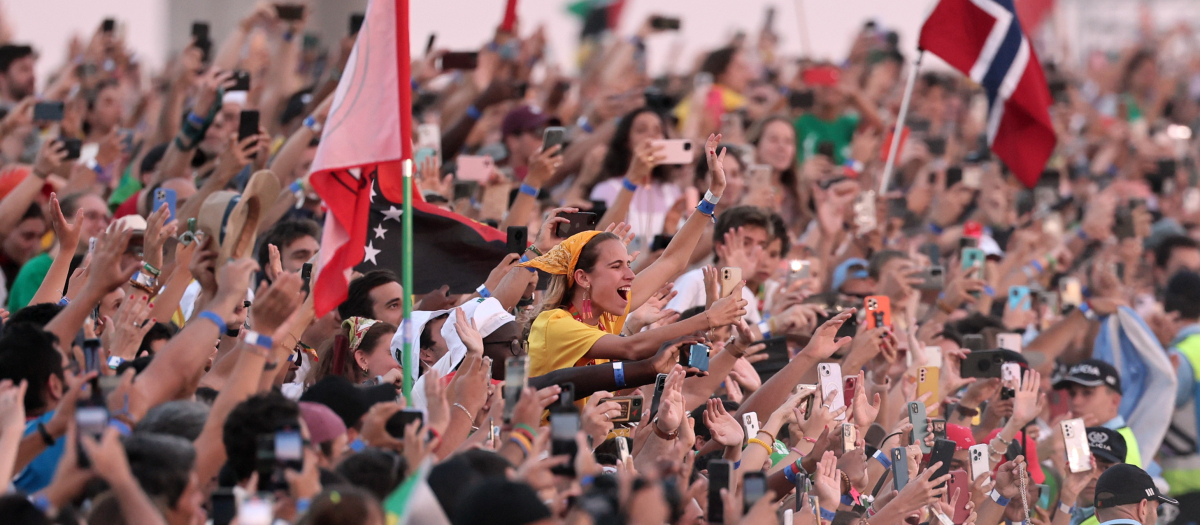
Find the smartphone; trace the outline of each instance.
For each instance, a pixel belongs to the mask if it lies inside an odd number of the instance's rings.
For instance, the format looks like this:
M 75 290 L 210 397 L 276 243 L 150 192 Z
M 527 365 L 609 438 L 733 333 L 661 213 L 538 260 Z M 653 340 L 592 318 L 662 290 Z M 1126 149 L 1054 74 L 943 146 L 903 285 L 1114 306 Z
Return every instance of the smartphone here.
M 543 134 L 543 138 L 542 151 L 544 152 L 557 145 L 564 145 L 566 141 L 566 130 L 564 127 L 556 126 L 551 126 L 546 128 Z M 560 149 L 559 156 L 562 152 Z
M 925 140 L 926 147 L 930 155 L 934 157 L 941 157 L 945 155 L 946 151 L 946 138 L 942 137 L 927 137 Z
M 529 246 L 528 241 L 528 228 L 525 226 L 507 226 L 507 237 L 506 241 L 507 253 L 512 254 L 521 254 L 525 252 Z
M 964 523 L 970 513 L 966 506 L 970 501 L 970 485 L 968 475 L 963 469 L 949 471 L 951 478 L 946 493 L 948 498 L 952 500 L 957 490 L 958 496 L 958 504 L 953 510 L 952 518 L 954 523 Z
M 577 233 L 593 230 L 598 222 L 599 217 L 594 213 L 588 212 L 564 213 L 558 213 L 558 216 L 568 219 L 568 222 L 557 224 L 555 235 L 559 238 L 568 238 Z
M 231 79 L 234 81 L 234 85 L 226 91 L 250 91 L 250 72 L 243 70 L 233 70 Z
M 990 461 L 987 443 L 970 446 L 968 450 L 968 457 L 971 469 L 972 481 L 990 472 Z
M 819 86 L 837 86 L 840 82 L 840 71 L 837 67 L 831 66 L 819 66 L 815 67 L 811 67 L 803 71 L 802 76 L 802 80 L 806 85 Z
M 997 346 L 1001 349 L 1007 349 L 1018 353 L 1022 351 L 1022 335 L 1015 333 L 1002 333 L 997 335 Z
M 714 80 L 713 76 L 709 73 L 701 71 L 695 74 L 693 78 L 692 97 L 697 97 L 701 99 L 706 99 L 711 90 Z
M 703 344 L 692 344 L 680 357 L 680 364 L 686 367 L 695 368 L 702 371 L 708 371 L 709 367 L 710 353 L 710 347 Z
M 99 441 L 109 421 L 109 412 L 102 406 L 78 406 L 75 415 L 77 430 L 77 438 L 87 435 Z M 77 442 L 78 464 L 80 468 L 90 468 L 90 460 L 81 445 Z
M 504 398 L 504 413 L 503 417 L 505 422 L 510 422 L 512 417 L 513 409 L 519 400 L 522 391 L 527 385 L 527 369 L 528 363 L 527 356 L 514 356 L 508 357 L 505 361 Z
M 756 437 L 761 427 L 756 412 L 745 412 L 742 417 L 747 439 Z
M 302 290 L 306 292 L 310 290 L 311 277 L 313 265 L 310 261 L 302 264 L 301 275 L 303 283 Z
M 840 364 L 836 363 L 820 363 L 818 366 L 818 378 L 821 389 L 822 399 L 830 399 L 830 405 L 829 409 L 832 414 L 845 406 L 843 396 L 837 395 L 842 388 L 843 382 L 841 371 Z M 843 411 L 835 420 L 841 421 L 845 420 L 845 414 Z
M 657 374 L 654 386 L 651 406 L 650 409 L 650 417 L 653 418 L 657 413 L 659 406 L 661 396 L 665 388 L 665 383 L 669 374 Z
M 927 366 L 918 368 L 918 374 L 917 397 L 929 392 L 931 395 L 926 403 L 927 415 L 932 416 L 937 416 L 940 412 L 940 395 L 939 388 L 940 368 Z
M 877 295 L 866 297 L 864 301 L 866 313 L 867 328 L 871 329 L 888 326 L 892 325 L 891 311 L 890 306 L 890 300 L 889 296 Z
M 617 437 L 616 439 L 618 447 L 619 457 L 618 459 L 627 464 L 630 460 L 630 455 L 628 441 L 625 437 Z
M 240 113 L 238 129 L 238 142 L 242 141 L 249 137 L 256 136 L 259 132 L 260 113 L 256 110 L 244 110 Z
M 803 407 L 806 421 L 811 416 L 814 403 L 816 399 L 816 393 L 819 387 L 817 384 L 801 384 L 796 387 L 795 393 L 806 391 L 810 393 L 801 399 L 801 406 Z
M 1002 378 L 1002 366 L 1005 362 L 1004 355 L 998 350 L 972 350 L 961 363 L 961 376 L 964 378 Z
M 860 193 L 853 204 L 853 208 L 855 216 L 854 220 L 857 228 L 857 233 L 861 235 L 874 230 L 878 226 L 877 221 L 876 196 L 874 190 L 868 190 Z
M 896 447 L 891 450 L 893 485 L 896 491 L 902 490 L 907 484 L 909 480 L 909 469 L 907 459 L 907 449 L 904 447 Z
M 213 525 L 229 525 L 237 515 L 237 504 L 233 490 L 230 488 L 223 488 L 215 490 L 211 499 L 212 521 Z
M 575 383 L 571 382 L 568 382 L 560 384 L 561 391 L 556 402 L 561 407 L 573 410 L 577 410 L 573 405 L 576 399 Z
M 197 40 L 193 42 L 193 45 L 201 51 L 201 62 L 206 65 L 210 60 L 212 41 L 206 39 L 204 40 Z M 196 73 L 202 73 L 204 69 L 202 69 Z
M 640 422 L 643 405 L 643 396 L 618 396 L 604 400 L 607 402 L 617 403 L 621 408 L 621 414 L 610 419 L 614 423 Z
M 945 269 L 941 266 L 932 266 L 922 270 L 917 276 L 923 280 L 916 288 L 920 290 L 942 290 L 945 285 Z
M 964 186 L 970 189 L 977 190 L 981 188 L 983 171 L 982 167 L 978 166 L 967 166 L 963 169 L 962 182 Z
M 767 488 L 766 472 L 761 470 L 743 473 L 742 483 L 744 512 L 748 512 L 751 507 L 765 495 Z
M 299 471 L 303 468 L 303 440 L 299 430 L 288 429 L 274 432 L 274 453 L 275 461 L 285 469 L 290 468 Z
M 287 21 L 295 21 L 302 20 L 304 16 L 305 8 L 304 4 L 287 4 L 281 3 L 274 6 L 279 19 Z
M 101 31 L 105 33 L 112 33 L 115 29 L 115 18 L 105 18 L 102 22 Z
M 63 160 L 73 161 L 81 158 L 83 145 L 81 139 L 65 138 L 61 138 L 66 154 Z
M 557 406 L 550 413 L 551 441 L 551 456 L 565 455 L 570 457 L 569 461 L 565 464 L 552 467 L 551 471 L 556 474 L 573 477 L 575 473 L 574 462 L 577 451 L 576 435 L 580 429 L 580 415 L 574 406 L 568 407 Z
M 478 65 L 478 52 L 447 52 L 441 57 L 439 70 L 474 70 Z
M 1008 293 L 1007 309 L 1011 310 L 1028 310 L 1031 308 L 1030 289 L 1028 286 L 1010 286 Z
M 694 159 L 693 145 L 691 141 L 686 139 L 660 139 L 652 141 L 652 146 L 656 148 L 660 148 L 659 153 L 665 157 L 661 164 L 672 165 L 683 165 L 690 164 Z
M 404 439 L 405 429 L 414 421 L 425 421 L 424 411 L 419 409 L 411 408 L 405 408 L 389 417 L 385 424 L 385 429 L 389 435 L 399 439 Z
M 152 206 L 152 212 L 161 208 L 162 204 L 166 203 L 169 214 L 165 224 L 174 221 L 175 217 L 177 202 L 177 195 L 175 189 L 159 188 L 154 191 Z
M 1060 424 L 1067 456 L 1069 470 L 1073 473 L 1077 473 L 1091 470 L 1091 453 L 1083 418 L 1076 418 L 1063 421 Z
M 787 277 L 787 283 L 790 284 L 796 281 L 810 278 L 811 274 L 811 263 L 807 260 L 793 260 L 789 262 L 789 271 Z
M 933 474 L 930 479 L 936 479 L 949 473 L 951 466 L 950 464 L 956 449 L 956 442 L 949 440 L 937 439 L 931 449 L 930 454 L 929 466 L 939 462 L 943 463 Z M 936 488 L 944 487 L 945 483 L 938 485 Z
M 926 365 L 931 367 L 940 368 L 943 362 L 943 356 L 942 347 L 935 345 L 928 345 L 924 347 L 924 361 Z
M 978 248 L 964 248 L 961 253 L 961 266 L 962 270 L 967 271 L 973 269 L 977 269 L 973 277 L 977 279 L 984 279 L 984 264 L 986 257 L 983 251 Z
M 365 20 L 365 13 L 352 13 L 349 18 L 349 35 L 355 35 L 359 33 Z
M 191 36 L 194 42 L 209 41 L 210 27 L 208 22 L 194 21 L 191 27 Z
M 681 27 L 681 19 L 676 17 L 653 16 L 650 21 L 651 27 L 654 29 L 661 30 L 678 31 Z
M 81 346 L 84 357 L 84 372 L 100 372 L 100 362 L 99 351 L 101 347 L 101 339 L 85 339 Z
M 857 426 L 851 423 L 842 424 L 843 453 L 849 452 L 855 449 L 858 438 Z
M 57 122 L 62 120 L 64 116 L 64 103 L 60 101 L 51 101 L 49 102 L 38 102 L 34 105 L 33 114 L 33 120 L 44 122 Z
M 1079 279 L 1072 277 L 1065 277 L 1060 280 L 1059 289 L 1060 287 L 1060 299 L 1061 307 L 1071 306 L 1076 307 L 1083 303 L 1082 292 L 1082 288 Z
M 742 277 L 742 271 L 740 267 L 723 267 L 720 271 L 720 297 L 724 298 L 730 295 L 737 284 L 741 283 Z
M 913 442 L 919 445 L 922 453 L 929 453 L 930 449 L 925 443 L 925 438 L 928 434 L 926 408 L 924 404 L 919 402 L 909 402 L 907 412 L 909 420 L 913 427 L 912 432 Z
M 727 460 L 713 460 L 708 463 L 708 476 L 709 480 L 708 493 L 708 511 L 709 523 L 724 523 L 724 513 L 723 500 L 720 493 L 721 489 L 732 490 L 733 464 Z
M 457 168 L 456 179 L 462 181 L 473 181 L 482 183 L 488 180 L 493 173 L 495 161 L 491 156 L 485 155 L 474 156 L 466 155 L 461 155 L 456 158 Z
M 806 472 L 801 469 L 801 472 L 796 473 L 794 485 L 796 491 L 795 506 L 795 512 L 801 512 L 803 509 L 803 505 L 807 500 L 807 494 L 810 489 L 810 479 Z
M 942 419 L 930 419 L 929 422 L 932 433 L 936 439 L 947 439 L 946 434 L 946 420 Z
M 790 91 L 788 98 L 789 107 L 793 109 L 806 111 L 812 109 L 815 105 L 815 93 L 811 90 Z
M 417 148 L 429 148 L 440 153 L 441 141 L 440 125 L 432 123 L 426 123 L 417 125 Z
M 845 405 L 851 407 L 857 386 L 858 375 L 846 377 L 844 381 L 843 396 Z

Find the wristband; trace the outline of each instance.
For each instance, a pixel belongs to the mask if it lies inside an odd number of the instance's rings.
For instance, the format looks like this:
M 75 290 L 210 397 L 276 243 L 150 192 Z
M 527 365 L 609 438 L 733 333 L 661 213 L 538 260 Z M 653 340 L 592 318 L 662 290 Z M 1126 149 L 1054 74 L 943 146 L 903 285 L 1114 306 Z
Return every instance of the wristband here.
M 1073 505 L 1068 506 L 1065 502 L 1059 501 L 1059 511 L 1065 513 L 1068 515 L 1072 515 L 1076 507 Z
M 882 465 L 884 469 L 891 469 L 891 462 L 881 450 L 875 450 L 877 451 L 871 456 L 876 460 Z
M 282 38 L 284 42 L 290 42 L 294 37 L 294 35 L 290 30 L 283 33 Z
M 515 424 L 515 429 L 524 430 L 530 434 L 531 441 L 537 437 L 537 430 L 531 426 L 527 424 L 523 423 Z
M 156 277 L 161 276 L 161 271 L 148 263 L 143 263 L 143 268 L 149 273 Z
M 54 446 L 57 440 L 50 434 L 43 423 L 39 422 L 36 426 L 37 431 L 41 437 L 45 445 L 48 447 Z
M 1030 264 L 1038 273 L 1042 273 L 1044 271 L 1044 267 L 1042 266 L 1038 260 L 1035 259 L 1030 262 Z
M 64 296 L 56 303 L 60 306 L 64 307 L 69 305 L 70 303 L 70 299 Z
M 467 117 L 473 120 L 478 120 L 481 118 L 482 114 L 479 108 L 472 104 L 467 108 L 466 113 Z
M 755 437 L 756 438 L 751 438 L 747 440 L 747 444 L 756 444 L 762 446 L 766 451 L 769 457 L 772 452 L 771 447 L 766 442 Z
M 210 310 L 206 310 L 199 313 L 197 317 L 200 318 L 209 320 L 217 326 L 218 332 L 222 334 L 226 332 L 227 326 L 223 319 L 215 313 Z
M 320 123 L 318 123 L 314 117 L 310 115 L 303 120 L 303 126 L 309 129 L 315 133 L 320 134 L 322 127 Z
M 49 515 L 54 510 L 48 497 L 44 494 L 38 494 L 29 497 L 29 501 L 39 510 L 43 513 Z
M 594 127 L 590 123 L 586 116 L 581 116 L 577 121 L 577 126 L 584 131 L 588 133 L 594 133 Z
M 295 509 L 297 514 L 303 514 L 307 512 L 311 506 L 311 499 L 307 498 L 302 498 L 297 500 L 295 504 Z
M 791 447 L 790 450 L 792 453 L 796 454 L 802 458 L 805 456 L 805 453 L 801 451 L 797 448 L 795 447 Z
M 836 513 L 825 509 L 820 507 L 820 516 L 822 520 L 827 521 L 832 521 L 836 517 Z
M 707 191 L 702 201 L 708 202 L 714 205 L 719 203 L 720 197 L 713 195 L 711 191 Z
M 992 500 L 997 504 L 1002 507 L 1006 507 L 1010 500 L 1004 497 L 994 488 L 989 495 Z
M 618 389 L 625 388 L 626 385 L 623 368 L 623 363 L 619 362 L 613 362 L 613 370 L 615 382 Z
M 526 183 L 522 183 L 519 189 L 520 193 L 536 198 L 538 197 L 540 190 Z
M 943 228 L 931 222 L 929 225 L 929 229 L 932 233 L 936 235 L 940 235 L 944 232 Z
M 622 178 L 622 187 L 626 190 L 632 192 L 636 192 L 639 186 L 632 182 L 627 178 Z
M 303 191 L 303 187 L 299 180 L 296 180 L 291 183 L 288 188 L 291 193 L 295 194 L 299 194 Z
M 701 200 L 699 204 L 697 205 L 696 210 L 702 214 L 707 215 L 711 217 L 715 220 L 715 205 L 711 202 L 707 200 Z
M 794 484 L 796 476 L 792 463 L 788 465 L 783 468 L 783 473 L 785 477 L 790 483 Z
M 527 263 L 531 260 L 527 255 L 523 254 L 519 260 L 519 262 L 523 263 Z M 531 273 L 535 273 L 538 271 L 534 268 L 530 267 L 524 267 L 525 269 L 530 271 Z
M 1083 228 L 1076 229 L 1076 234 L 1078 238 L 1085 242 L 1090 242 L 1090 237 L 1084 232 Z
M 543 254 L 535 245 L 531 244 L 526 249 L 526 251 L 530 251 L 532 252 L 537 256 L 542 256 Z
M 199 127 L 204 125 L 205 119 L 197 115 L 193 111 L 188 114 L 186 118 L 187 121 L 192 124 Z
M 273 349 L 273 342 L 271 338 L 252 330 L 245 330 L 245 343 L 269 349 Z
M 993 297 L 995 296 L 995 290 L 989 285 L 985 285 L 983 292 L 987 294 L 988 296 Z
M 850 506 L 854 506 L 855 502 L 853 497 L 848 494 L 843 494 L 840 501 L 843 505 Z
M 486 284 L 482 284 L 475 290 L 482 298 L 486 299 L 492 297 L 492 295 L 488 289 L 487 290 Z

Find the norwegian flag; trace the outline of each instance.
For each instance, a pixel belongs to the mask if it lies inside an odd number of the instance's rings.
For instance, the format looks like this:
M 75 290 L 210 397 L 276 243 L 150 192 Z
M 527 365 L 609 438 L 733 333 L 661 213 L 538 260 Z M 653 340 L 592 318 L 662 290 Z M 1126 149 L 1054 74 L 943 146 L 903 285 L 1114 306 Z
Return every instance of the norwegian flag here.
M 1012 0 L 940 0 L 923 25 L 918 44 L 920 49 L 934 53 L 985 89 L 989 103 L 986 131 L 990 147 L 1024 185 L 1031 188 L 1035 185 L 1055 147 L 1056 138 L 1048 110 L 1052 101 L 1044 74 L 1030 41 L 1023 32 Z

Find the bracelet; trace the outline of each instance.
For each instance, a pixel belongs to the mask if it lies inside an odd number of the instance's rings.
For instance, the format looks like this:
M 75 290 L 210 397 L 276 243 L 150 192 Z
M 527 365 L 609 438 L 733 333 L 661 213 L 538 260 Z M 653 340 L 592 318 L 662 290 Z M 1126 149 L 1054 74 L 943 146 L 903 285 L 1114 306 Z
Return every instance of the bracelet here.
M 827 521 L 832 521 L 836 517 L 836 513 L 825 509 L 820 507 L 820 516 L 822 520 Z
M 534 253 L 535 255 L 539 257 L 543 255 L 543 254 L 535 245 L 531 244 L 526 249 L 526 251 L 530 251 Z
M 769 456 L 772 451 L 770 446 L 764 441 L 756 438 L 751 438 L 747 440 L 747 444 L 756 444 L 762 446 L 766 451 Z
M 891 469 L 891 462 L 881 450 L 876 450 L 872 457 L 874 459 L 878 461 L 884 469 Z
M 481 118 L 482 114 L 479 108 L 472 104 L 467 108 L 466 113 L 467 117 L 473 120 L 478 120 Z
M 274 346 L 272 339 L 269 337 L 252 330 L 247 330 L 244 340 L 247 344 L 268 349 L 272 349 Z
M 796 454 L 802 458 L 805 456 L 805 453 L 800 451 L 799 449 L 795 447 L 791 447 L 790 450 L 791 452 Z
M 992 500 L 1000 506 L 1003 507 L 1007 506 L 1010 500 L 1004 497 L 994 488 L 989 495 Z
M 468 418 L 468 420 L 473 422 L 474 416 L 469 412 L 465 406 L 457 402 L 452 405 L 460 409 L 461 409 Z
M 613 368 L 614 378 L 618 389 L 625 388 L 626 385 L 623 368 L 623 363 L 619 362 L 613 362 Z
M 1030 264 L 1039 274 L 1043 272 L 1044 271 L 1044 267 L 1042 266 L 1038 260 L 1035 259 L 1030 262 Z
M 52 514 L 53 508 L 49 499 L 45 494 L 37 494 L 30 497 L 29 501 L 39 510 L 43 513 L 48 515 Z
M 532 448 L 532 444 L 528 442 L 526 438 L 518 434 L 513 434 L 515 435 L 510 436 L 510 441 L 517 444 L 522 451 L 524 456 L 528 457 Z
M 199 127 L 204 125 L 207 120 L 199 116 L 192 111 L 187 115 L 186 120 L 190 123 L 194 125 Z
M 44 443 L 48 447 L 54 446 L 57 441 L 48 431 L 43 422 L 38 422 L 36 426 L 37 431 L 41 437 Z
M 716 196 L 709 191 L 707 191 L 703 199 L 704 202 L 708 202 L 715 205 L 719 202 L 720 198 L 719 196 Z
M 715 220 L 715 206 L 713 203 L 706 200 L 701 200 L 699 204 L 696 206 L 696 210 L 702 214 L 707 215 L 711 217 Z
M 307 512 L 311 506 L 311 499 L 307 498 L 302 498 L 297 500 L 295 504 L 295 509 L 297 514 L 303 514 Z
M 514 426 L 515 429 L 524 430 L 530 434 L 531 441 L 537 437 L 537 431 L 532 426 L 523 423 L 519 423 Z
M 813 444 L 817 443 L 817 439 L 811 437 L 805 436 L 804 435 L 801 439 L 805 441 Z
M 584 131 L 588 133 L 594 133 L 594 128 L 586 116 L 580 116 L 577 120 L 577 126 Z
M 766 442 L 773 443 L 776 441 L 776 437 L 771 433 L 768 431 L 764 429 L 760 429 L 759 428 L 758 433 L 766 434 L 769 438 Z M 756 436 L 757 438 L 757 433 Z
M 929 222 L 929 228 L 930 232 L 936 235 L 940 235 L 944 232 L 943 228 L 932 222 Z
M 206 310 L 199 313 L 197 317 L 199 318 L 206 319 L 214 323 L 217 327 L 220 334 L 226 333 L 227 325 L 223 319 L 215 313 L 210 310 Z
M 152 265 L 148 263 L 143 263 L 143 268 L 148 272 L 154 276 L 157 277 L 161 276 L 161 271 Z
M 783 472 L 785 479 L 791 483 L 795 483 L 796 474 L 794 471 L 793 465 L 791 464 L 784 467 Z
M 622 188 L 631 192 L 636 192 L 639 186 L 632 182 L 627 178 L 622 178 Z
M 1060 512 L 1066 513 L 1068 515 L 1072 515 L 1076 507 L 1073 505 L 1068 505 L 1064 502 L 1060 500 L 1058 508 Z
M 539 194 L 540 190 L 526 183 L 522 183 L 519 189 L 520 193 L 536 198 Z
M 322 125 L 316 121 L 315 117 L 309 115 L 303 122 L 303 126 L 309 129 L 316 134 L 320 134 L 322 129 Z
M 64 296 L 56 303 L 60 306 L 64 307 L 69 305 L 70 303 L 70 299 Z
M 492 295 L 486 286 L 486 283 L 480 285 L 475 291 L 484 299 L 492 297 Z

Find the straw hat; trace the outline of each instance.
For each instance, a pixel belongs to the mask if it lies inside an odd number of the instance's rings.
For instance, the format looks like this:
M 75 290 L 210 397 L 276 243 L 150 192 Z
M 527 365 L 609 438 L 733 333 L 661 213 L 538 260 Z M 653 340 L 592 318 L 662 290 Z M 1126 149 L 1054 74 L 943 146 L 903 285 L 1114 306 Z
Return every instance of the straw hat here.
M 253 174 L 243 193 L 231 191 L 218 191 L 209 196 L 203 203 L 199 212 L 198 228 L 218 241 L 221 260 L 235 259 L 249 256 L 253 250 L 259 225 L 275 202 L 281 190 L 281 183 L 272 171 L 263 170 Z

